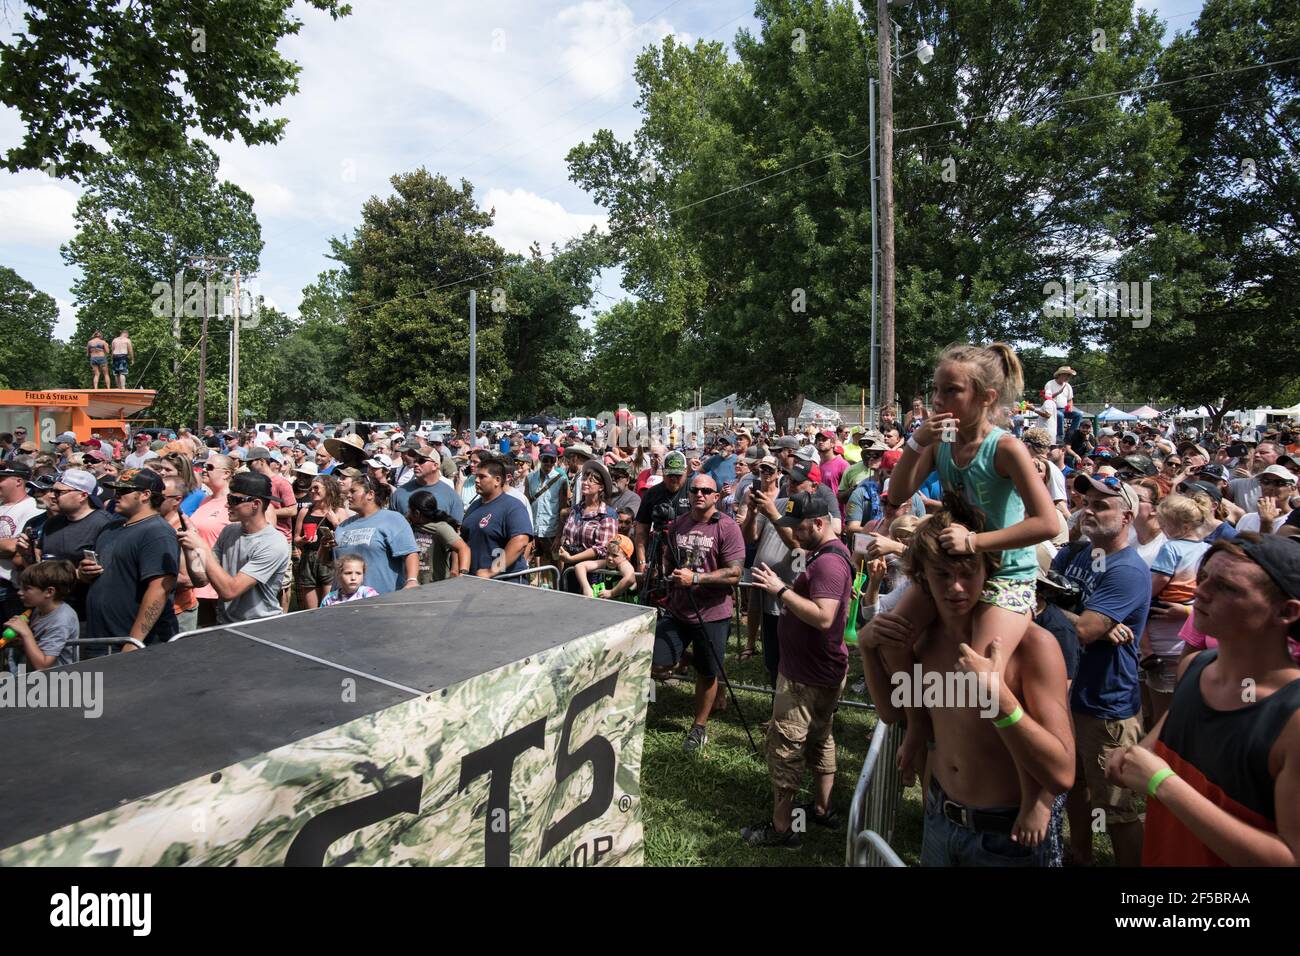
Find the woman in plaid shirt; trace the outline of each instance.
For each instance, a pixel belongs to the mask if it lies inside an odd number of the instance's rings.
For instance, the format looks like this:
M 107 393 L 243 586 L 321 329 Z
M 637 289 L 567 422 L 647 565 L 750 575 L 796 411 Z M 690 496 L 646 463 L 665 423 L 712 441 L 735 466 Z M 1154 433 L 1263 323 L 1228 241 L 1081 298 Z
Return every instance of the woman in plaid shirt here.
M 579 486 L 581 503 L 572 508 L 561 534 L 561 545 L 556 556 L 562 568 L 580 562 L 604 557 L 608 546 L 618 533 L 617 513 L 607 503 L 613 492 L 612 480 L 605 466 L 597 460 L 590 460 L 581 469 Z

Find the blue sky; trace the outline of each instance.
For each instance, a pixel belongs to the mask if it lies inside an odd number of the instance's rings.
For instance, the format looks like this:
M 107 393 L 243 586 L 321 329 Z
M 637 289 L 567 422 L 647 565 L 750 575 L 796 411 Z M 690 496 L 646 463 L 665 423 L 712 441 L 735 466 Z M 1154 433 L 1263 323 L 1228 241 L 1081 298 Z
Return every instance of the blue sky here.
M 568 179 L 564 153 L 602 127 L 628 139 L 638 124 L 632 68 L 637 51 L 671 33 L 684 40 L 731 40 L 740 27 L 754 27 L 752 0 L 477 0 L 352 0 L 353 15 L 338 22 L 300 2 L 295 8 L 304 28 L 281 43 L 282 53 L 302 66 L 299 92 L 270 113 L 289 119 L 286 135 L 278 145 L 250 148 L 238 143 L 212 142 L 222 162 L 221 175 L 252 194 L 266 245 L 256 289 L 286 312 L 296 315 L 301 289 L 332 264 L 325 256 L 329 238 L 352 233 L 367 197 L 389 194 L 389 177 L 422 165 L 453 180 L 470 179 L 479 203 L 496 209 L 495 237 L 509 251 L 524 252 L 534 240 L 546 248 L 605 220 L 602 209 Z M 0 262 L 57 299 L 61 315 L 56 334 L 65 339 L 76 325 L 70 287 L 76 274 L 63 264 L 57 248 L 74 235 L 72 215 L 79 189 L 36 172 L 0 173 Z M 1189 28 L 1202 0 L 1144 0 L 1168 22 L 1169 32 Z M 17 111 L 0 107 L 0 144 L 13 143 L 21 131 Z M 21 23 L 22 4 L 0 6 L 0 35 L 9 36 Z M 602 293 L 619 299 L 618 273 L 602 276 Z M 220 38 L 209 38 L 208 51 L 219 56 Z

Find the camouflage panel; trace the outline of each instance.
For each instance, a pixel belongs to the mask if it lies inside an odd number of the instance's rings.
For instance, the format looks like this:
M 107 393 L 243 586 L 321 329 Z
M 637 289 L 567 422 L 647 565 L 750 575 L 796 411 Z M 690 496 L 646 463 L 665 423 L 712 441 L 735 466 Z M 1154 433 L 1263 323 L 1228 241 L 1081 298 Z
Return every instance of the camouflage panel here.
M 323 862 L 328 865 L 484 865 L 491 833 L 508 853 L 508 865 L 640 865 L 643 861 L 640 777 L 654 620 L 650 613 L 475 677 L 436 693 L 416 698 L 0 851 L 0 865 L 274 865 Z M 492 808 L 488 797 L 498 769 L 476 775 L 462 767 L 463 759 L 522 731 L 505 804 Z M 566 722 L 570 725 L 565 758 L 560 749 Z M 357 696 L 366 693 L 366 681 L 358 681 Z

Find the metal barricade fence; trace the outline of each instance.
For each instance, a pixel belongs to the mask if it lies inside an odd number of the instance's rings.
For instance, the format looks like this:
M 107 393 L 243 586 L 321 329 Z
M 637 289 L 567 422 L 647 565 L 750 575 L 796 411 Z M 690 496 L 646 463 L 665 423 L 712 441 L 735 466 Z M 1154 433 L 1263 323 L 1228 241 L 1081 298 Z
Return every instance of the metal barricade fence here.
M 550 574 L 554 576 L 555 580 L 555 587 L 558 587 L 561 574 L 559 568 L 553 565 L 545 565 L 533 568 L 528 568 L 522 571 L 500 574 L 493 576 L 492 580 L 501 581 L 524 577 L 539 574 Z
M 888 724 L 878 719 L 849 810 L 846 844 L 846 865 L 852 867 L 905 866 L 890 846 L 902 793 L 901 776 L 896 759 L 902 736 L 901 724 Z

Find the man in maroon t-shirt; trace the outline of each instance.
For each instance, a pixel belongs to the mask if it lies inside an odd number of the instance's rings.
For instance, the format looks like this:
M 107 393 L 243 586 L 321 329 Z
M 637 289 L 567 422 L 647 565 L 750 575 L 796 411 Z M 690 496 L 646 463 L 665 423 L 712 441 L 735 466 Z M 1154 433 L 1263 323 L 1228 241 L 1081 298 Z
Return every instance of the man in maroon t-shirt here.
M 686 643 L 693 645 L 693 664 L 696 670 L 695 719 L 683 745 L 687 753 L 701 750 L 707 741 L 707 723 L 717 688 L 733 607 L 732 589 L 740 579 L 745 556 L 744 536 L 734 519 L 717 511 L 718 486 L 711 474 L 697 473 L 690 487 L 690 511 L 677 517 L 668 527 L 670 585 L 666 606 L 668 614 L 661 617 L 656 631 L 653 664 L 657 676 L 665 676 L 681 659 Z
M 803 491 L 790 498 L 777 525 L 790 528 L 804 553 L 805 569 L 790 586 L 765 563 L 752 569 L 755 584 L 777 598 L 781 605 L 778 634 L 781 655 L 766 750 L 774 794 L 773 819 L 742 829 L 741 837 L 750 845 L 794 848 L 800 845 L 802 824 L 808 821 L 833 828 L 839 821 L 831 806 L 831 791 L 837 766 L 831 722 L 847 675 L 848 652 L 843 637 L 853 577 L 850 555 L 835 535 L 829 502 L 821 496 Z M 801 807 L 796 826 L 794 800 L 802 785 L 805 766 L 814 776 L 814 801 Z

